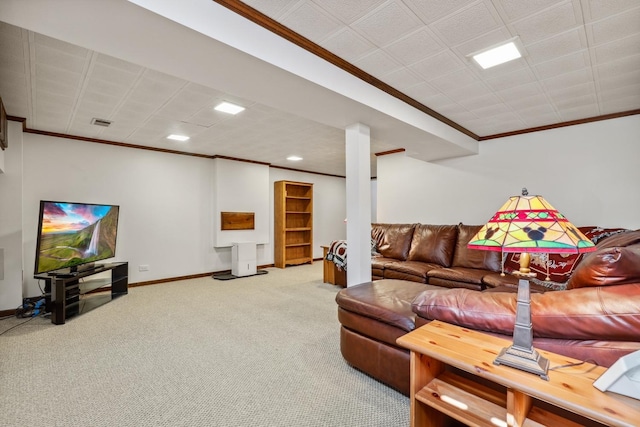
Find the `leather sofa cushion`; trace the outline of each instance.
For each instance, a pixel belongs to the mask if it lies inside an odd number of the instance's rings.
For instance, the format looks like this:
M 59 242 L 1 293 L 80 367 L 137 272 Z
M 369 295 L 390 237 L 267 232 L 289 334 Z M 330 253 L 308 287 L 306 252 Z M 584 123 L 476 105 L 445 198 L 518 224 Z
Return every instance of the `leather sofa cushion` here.
M 385 265 L 385 278 L 390 271 L 408 274 L 416 276 L 423 278 L 423 280 L 426 284 L 427 273 L 431 270 L 435 269 L 439 269 L 442 267 L 438 264 L 413 261 L 405 261 L 401 262 L 395 262 L 389 263 Z
M 583 340 L 632 341 L 640 341 L 640 284 L 625 285 L 578 289 L 531 294 L 531 311 L 534 336 L 540 337 Z M 430 320 L 438 320 L 474 329 L 510 335 L 513 333 L 516 308 L 516 294 L 497 292 L 480 292 L 463 289 L 448 289 L 423 291 L 414 301 L 412 307 L 415 313 Z
M 407 260 L 415 226 L 415 224 L 386 224 L 374 223 L 372 226 L 371 238 L 375 241 L 377 252 L 387 258 L 393 258 L 397 260 Z
M 427 278 L 422 276 L 415 275 L 408 273 L 386 269 L 385 268 L 384 275 L 384 279 L 393 279 L 410 281 L 417 282 L 425 284 L 427 283 Z
M 416 296 L 426 289 L 434 288 L 424 284 L 399 280 L 389 280 L 385 279 L 366 283 L 346 288 L 339 291 L 336 296 L 336 302 L 340 308 L 378 321 L 401 329 L 408 332 L 415 328 L 415 314 L 412 310 L 411 303 Z
M 475 234 L 481 229 L 482 225 L 468 225 L 458 224 L 458 235 L 452 263 L 452 267 L 459 267 L 480 269 L 489 270 L 495 272 L 501 270 L 501 252 L 497 251 L 487 251 L 467 248 L 468 243 Z
M 640 244 L 624 247 L 608 247 L 599 249 L 585 257 L 584 259 L 576 269 L 569 280 L 567 289 L 572 289 L 585 287 L 619 285 L 633 283 L 640 283 Z
M 380 256 L 376 256 L 371 258 L 371 261 L 372 269 L 375 269 L 381 271 L 379 272 L 383 271 L 386 265 L 393 262 L 397 262 L 397 259 L 392 258 L 388 258 Z
M 437 278 L 464 283 L 470 283 L 478 285 L 482 285 L 482 277 L 488 274 L 487 270 L 482 270 L 471 268 L 454 267 L 448 268 L 433 269 L 426 274 L 430 278 Z
M 437 264 L 441 266 L 447 267 L 451 266 L 456 241 L 458 232 L 458 227 L 454 225 L 436 225 L 418 224 L 415 228 L 408 257 L 408 261 L 417 261 Z
M 482 282 L 486 290 L 503 289 L 510 288 L 517 290 L 519 282 L 519 278 L 513 275 L 507 274 L 501 277 L 500 273 L 490 273 L 482 277 Z M 566 290 L 566 284 L 558 284 L 554 282 L 541 281 L 534 278 L 529 278 L 531 292 L 543 292 L 559 290 Z

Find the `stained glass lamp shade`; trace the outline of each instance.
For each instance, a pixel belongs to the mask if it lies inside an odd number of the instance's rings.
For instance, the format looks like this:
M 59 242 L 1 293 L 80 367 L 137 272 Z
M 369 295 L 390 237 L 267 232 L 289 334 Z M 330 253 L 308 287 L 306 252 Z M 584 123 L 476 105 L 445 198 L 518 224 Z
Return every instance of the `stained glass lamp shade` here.
M 521 276 L 518 287 L 517 305 L 513 339 L 513 345 L 504 349 L 496 359 L 494 364 L 502 364 L 540 375 L 543 379 L 547 379 L 548 360 L 539 355 L 532 345 L 533 336 L 531 320 L 530 299 L 530 285 L 528 277 L 534 276 L 528 268 L 530 253 L 583 253 L 595 250 L 595 245 L 550 204 L 542 196 L 529 196 L 525 188 L 522 195 L 511 197 L 467 244 L 469 248 L 474 249 L 521 253 L 520 271 L 514 274 Z

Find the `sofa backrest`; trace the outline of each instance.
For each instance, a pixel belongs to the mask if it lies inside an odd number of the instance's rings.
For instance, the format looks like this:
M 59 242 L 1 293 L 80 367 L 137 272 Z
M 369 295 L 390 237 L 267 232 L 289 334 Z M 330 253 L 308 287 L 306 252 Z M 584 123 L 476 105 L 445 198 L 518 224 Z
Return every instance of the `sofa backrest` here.
M 414 231 L 408 258 L 411 261 L 418 261 L 438 264 L 445 267 L 450 267 L 452 261 L 458 233 L 458 227 L 455 225 L 439 225 L 417 224 Z
M 558 254 L 546 254 L 542 256 L 532 253 L 530 267 L 532 272 L 536 273 L 538 279 L 550 278 L 548 282 L 553 282 L 557 284 L 566 284 L 574 272 L 582 261 L 588 254 L 566 253 Z M 626 244 L 619 244 L 617 240 L 621 234 L 625 234 L 629 230 L 622 228 L 604 228 L 593 226 L 577 227 L 584 235 L 595 243 L 597 247 L 601 247 L 611 241 L 614 246 L 626 246 Z M 519 262 L 520 252 L 505 254 L 504 268 L 505 272 L 509 273 L 520 270 Z
M 469 249 L 467 245 L 473 236 L 481 229 L 482 225 L 465 225 L 461 223 L 457 226 L 458 230 L 458 234 L 452 263 L 452 267 L 457 267 L 481 269 L 497 272 L 501 270 L 501 251 L 490 251 L 473 249 Z
M 396 224 L 372 223 L 371 237 L 376 242 L 376 249 L 383 257 L 396 259 L 404 261 L 407 259 L 409 252 L 414 231 L 416 224 Z
M 640 284 L 640 229 L 617 234 L 602 240 L 596 246 L 596 251 L 587 254 L 574 271 L 568 282 L 568 289 L 598 286 L 607 286 L 627 284 Z

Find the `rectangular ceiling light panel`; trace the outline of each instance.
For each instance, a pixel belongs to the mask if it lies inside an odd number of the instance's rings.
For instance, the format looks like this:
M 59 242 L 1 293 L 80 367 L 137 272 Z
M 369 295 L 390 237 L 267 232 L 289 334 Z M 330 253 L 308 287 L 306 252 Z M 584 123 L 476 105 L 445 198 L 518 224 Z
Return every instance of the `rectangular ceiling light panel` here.
M 522 54 L 517 45 L 517 40 L 512 40 L 506 43 L 472 54 L 471 56 L 478 65 L 484 69 L 487 69 L 518 58 L 522 57 Z

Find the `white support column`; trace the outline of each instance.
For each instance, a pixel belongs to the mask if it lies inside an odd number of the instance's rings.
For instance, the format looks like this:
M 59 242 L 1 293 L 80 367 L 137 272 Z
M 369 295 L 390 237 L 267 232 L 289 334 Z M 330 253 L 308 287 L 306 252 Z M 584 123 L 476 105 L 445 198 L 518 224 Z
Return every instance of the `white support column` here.
M 347 239 L 347 286 L 350 286 L 371 281 L 371 250 L 370 246 L 371 232 L 371 195 L 370 172 L 370 131 L 369 127 L 360 123 L 356 123 L 346 127 L 346 175 Z

